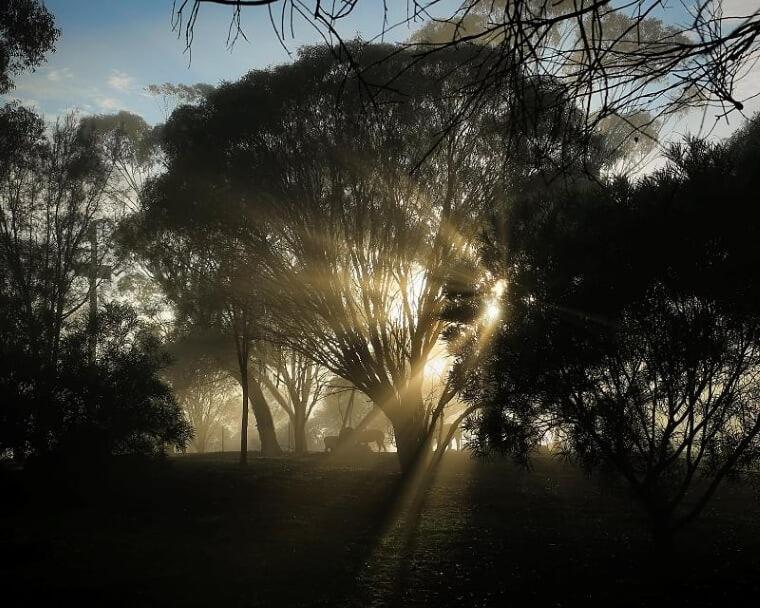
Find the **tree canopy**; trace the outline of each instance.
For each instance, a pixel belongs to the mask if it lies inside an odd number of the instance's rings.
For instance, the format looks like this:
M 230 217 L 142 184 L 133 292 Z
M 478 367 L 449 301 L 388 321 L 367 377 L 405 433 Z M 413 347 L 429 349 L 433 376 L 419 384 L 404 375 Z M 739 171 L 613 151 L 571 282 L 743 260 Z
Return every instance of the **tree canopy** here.
M 370 90 L 380 93 L 388 86 L 396 87 L 399 74 L 435 54 L 466 45 L 477 45 L 481 52 L 469 56 L 457 67 L 466 73 L 459 91 L 464 110 L 453 118 L 455 122 L 480 111 L 494 94 L 510 96 L 512 105 L 530 109 L 530 92 L 521 87 L 527 77 L 560 81 L 583 113 L 587 131 L 594 131 L 602 122 L 613 120 L 628 126 L 627 141 L 648 137 L 657 122 L 687 108 L 715 108 L 717 120 L 731 112 L 742 112 L 745 101 L 757 93 L 750 85 L 746 94 L 740 93 L 755 59 L 760 45 L 760 10 L 736 15 L 724 9 L 724 2 L 709 0 L 673 4 L 660 0 L 634 0 L 628 3 L 611 0 L 526 0 L 506 1 L 465 0 L 449 9 L 437 0 L 416 0 L 402 8 L 378 1 L 377 31 L 367 36 L 398 36 L 399 28 L 412 29 L 422 23 L 398 48 L 409 60 L 390 74 L 375 73 L 353 55 L 351 46 L 342 33 L 360 2 L 337 3 L 260 0 L 178 0 L 174 2 L 174 29 L 184 33 L 188 48 L 192 47 L 193 31 L 203 4 L 229 5 L 231 16 L 228 44 L 245 35 L 242 12 L 267 10 L 274 31 L 284 45 L 293 34 L 298 20 L 313 28 L 339 54 L 350 57 L 353 75 Z
M 375 100 L 377 110 L 369 110 L 361 86 L 344 86 L 347 65 L 336 61 L 329 49 L 309 48 L 292 65 L 251 73 L 239 82 L 221 87 L 198 106 L 179 108 L 166 125 L 164 147 L 170 169 L 150 186 L 143 224 L 162 253 L 181 265 L 194 258 L 188 249 L 177 258 L 163 244 L 183 242 L 195 250 L 210 240 L 223 248 L 212 262 L 226 275 L 234 272 L 236 297 L 259 302 L 255 332 L 263 338 L 301 353 L 365 391 L 397 424 L 397 432 L 412 426 L 412 452 L 423 436 L 436 406 L 422 403 L 421 386 L 425 366 L 444 326 L 439 314 L 445 301 L 443 286 L 449 263 L 465 253 L 477 230 L 477 211 L 488 205 L 502 176 L 503 158 L 495 148 L 502 135 L 496 122 L 503 119 L 497 104 L 481 124 L 469 123 L 451 134 L 446 146 L 434 147 L 434 140 L 460 106 L 445 93 L 457 84 L 434 76 L 445 73 L 460 55 L 440 56 L 406 77 L 415 83 L 412 96 L 391 91 Z M 364 47 L 362 58 L 382 70 L 394 70 L 394 65 L 375 61 L 391 51 L 390 46 Z
M 760 455 L 760 411 L 757 406 L 760 323 L 758 312 L 757 252 L 752 242 L 760 220 L 751 193 L 757 189 L 758 119 L 725 144 L 709 145 L 697 139 L 672 149 L 667 167 L 634 183 L 619 181 L 603 185 L 588 182 L 569 189 L 541 190 L 517 196 L 504 212 L 501 237 L 488 240 L 488 257 L 505 275 L 504 319 L 483 366 L 471 374 L 468 395 L 484 407 L 475 424 L 478 450 L 508 450 L 521 456 L 548 434 L 570 455 L 591 467 L 611 467 L 624 477 L 649 514 L 656 533 L 667 536 L 697 515 L 726 476 L 742 474 Z
M 84 433 L 107 453 L 143 450 L 157 452 L 170 443 L 182 448 L 189 435 L 171 394 L 156 375 L 165 362 L 149 334 L 128 311 L 112 307 L 98 323 L 91 283 L 103 281 L 97 269 L 116 260 L 114 249 L 106 244 L 95 249 L 94 243 L 108 235 L 115 220 L 110 193 L 116 159 L 105 153 L 92 132 L 70 114 L 47 131 L 42 120 L 31 111 L 11 103 L 0 110 L 0 119 L 8 128 L 3 133 L 0 146 L 9 153 L 0 170 L 0 298 L 3 304 L 0 322 L 3 392 L 1 449 L 11 448 L 18 459 L 61 451 L 78 444 L 72 437 Z M 88 322 L 82 312 L 89 301 L 91 307 Z
M 6 93 L 13 88 L 13 78 L 26 69 L 33 69 L 43 61 L 46 54 L 52 50 L 60 32 L 55 26 L 53 16 L 39 0 L 5 0 L 0 10 L 0 94 Z

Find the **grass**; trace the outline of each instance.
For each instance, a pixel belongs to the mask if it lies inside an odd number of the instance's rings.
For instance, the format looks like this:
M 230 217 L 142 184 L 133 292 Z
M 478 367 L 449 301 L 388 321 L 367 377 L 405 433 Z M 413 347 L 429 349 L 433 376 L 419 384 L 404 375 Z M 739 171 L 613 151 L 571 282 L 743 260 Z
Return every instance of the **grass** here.
M 159 465 L 125 464 L 107 473 L 51 478 L 29 473 L 5 472 L 0 510 L 0 580 L 7 605 L 204 606 L 560 606 L 583 605 L 648 606 L 668 602 L 678 606 L 743 605 L 760 590 L 760 513 L 753 488 L 727 485 L 701 518 L 679 538 L 668 570 L 655 568 L 642 515 L 623 490 L 596 482 L 569 465 L 542 457 L 531 472 L 520 470 L 505 462 L 476 463 L 463 454 L 448 455 L 418 513 L 390 519 L 399 476 L 393 454 L 374 454 L 351 466 L 317 454 L 302 458 L 254 459 L 242 470 L 233 453 L 179 456 Z

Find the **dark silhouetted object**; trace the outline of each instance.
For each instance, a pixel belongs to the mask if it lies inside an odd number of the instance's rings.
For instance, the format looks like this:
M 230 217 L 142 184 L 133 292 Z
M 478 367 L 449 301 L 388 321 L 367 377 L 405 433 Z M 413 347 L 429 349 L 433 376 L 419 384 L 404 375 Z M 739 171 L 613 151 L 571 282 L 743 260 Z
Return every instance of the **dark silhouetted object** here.
M 627 481 L 633 496 L 644 507 L 657 541 L 667 546 L 673 534 L 697 516 L 725 480 L 753 474 L 760 459 L 760 274 L 760 250 L 756 245 L 760 224 L 757 195 L 760 190 L 760 121 L 757 117 L 731 139 L 719 145 L 692 139 L 670 151 L 668 166 L 634 183 L 618 180 L 605 184 L 577 179 L 569 188 L 536 184 L 515 193 L 487 243 L 485 257 L 507 282 L 503 305 L 507 315 L 482 367 L 471 374 L 467 397 L 484 408 L 471 424 L 479 451 L 505 450 L 524 457 L 548 432 L 561 450 L 593 469 L 613 472 Z
M 4 0 L 0 6 L 0 94 L 6 93 L 14 87 L 13 78 L 27 69 L 33 69 L 44 61 L 45 54 L 51 50 L 61 32 L 55 27 L 53 16 L 40 0 Z

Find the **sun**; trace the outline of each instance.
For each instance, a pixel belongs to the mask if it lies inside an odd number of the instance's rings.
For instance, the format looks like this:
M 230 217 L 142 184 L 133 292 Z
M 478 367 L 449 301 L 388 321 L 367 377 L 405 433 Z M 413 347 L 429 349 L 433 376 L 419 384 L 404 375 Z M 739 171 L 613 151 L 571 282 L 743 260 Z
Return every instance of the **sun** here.
M 484 314 L 484 318 L 487 323 L 492 323 L 496 322 L 499 318 L 501 314 L 501 309 L 498 303 L 494 301 L 491 301 L 487 303 Z
M 483 313 L 483 319 L 486 324 L 494 324 L 500 319 L 502 312 L 500 301 L 506 289 L 506 281 L 503 279 L 498 279 L 491 288 L 490 293 L 485 301 L 485 305 Z

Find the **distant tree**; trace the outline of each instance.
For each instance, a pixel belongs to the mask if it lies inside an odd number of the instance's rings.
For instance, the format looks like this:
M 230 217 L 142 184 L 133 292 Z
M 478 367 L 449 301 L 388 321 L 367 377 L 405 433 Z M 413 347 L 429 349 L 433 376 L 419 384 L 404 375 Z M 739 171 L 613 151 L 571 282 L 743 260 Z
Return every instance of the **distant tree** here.
M 6 93 L 14 87 L 13 78 L 26 69 L 33 69 L 44 61 L 45 54 L 52 50 L 60 32 L 55 26 L 53 16 L 39 0 L 4 0 L 0 10 L 0 94 Z
M 206 98 L 216 88 L 212 85 L 204 83 L 187 84 L 166 82 L 161 84 L 151 84 L 146 87 L 146 91 L 152 95 L 169 97 L 173 97 L 184 103 L 194 103 L 199 102 Z
M 145 89 L 148 94 L 160 100 L 161 107 L 167 120 L 174 109 L 181 105 L 193 104 L 200 103 L 214 90 L 215 86 L 204 83 L 187 84 L 166 82 L 161 84 L 150 84 Z
M 124 111 L 116 113 L 81 117 L 79 123 L 82 134 L 92 141 L 101 156 L 113 165 L 106 193 L 109 203 L 108 215 L 112 217 L 118 227 L 129 222 L 132 216 L 140 210 L 139 197 L 148 180 L 163 168 L 160 141 L 161 126 L 152 127 L 140 116 Z M 117 280 L 111 295 L 134 305 L 145 321 L 149 321 L 166 339 L 171 339 L 171 310 L 157 280 L 150 271 L 129 249 L 120 246 L 120 241 L 117 237 L 113 243 L 120 265 L 113 270 Z
M 202 453 L 206 451 L 212 437 L 232 419 L 237 384 L 228 371 L 220 368 L 219 362 L 205 350 L 197 351 L 198 341 L 191 340 L 175 343 L 168 349 L 174 360 L 164 373 L 188 421 L 194 430 L 192 444 L 196 452 Z
M 292 428 L 295 453 L 301 454 L 307 452 L 308 447 L 306 427 L 312 413 L 324 395 L 330 375 L 328 371 L 299 352 L 270 348 L 263 360 L 266 364 L 266 368 L 262 367 L 259 377 L 261 383 L 268 391 L 287 414 Z
M 485 249 L 492 268 L 506 278 L 502 322 L 481 366 L 470 374 L 467 397 L 484 408 L 472 423 L 478 450 L 506 450 L 523 457 L 549 431 L 564 450 L 590 468 L 611 468 L 624 478 L 647 513 L 656 539 L 666 545 L 674 533 L 698 515 L 724 480 L 754 470 L 760 458 L 760 284 L 757 279 L 758 255 L 753 236 L 760 226 L 754 195 L 760 185 L 755 167 L 760 156 L 760 122 L 756 119 L 730 142 L 712 146 L 697 140 L 673 149 L 667 167 L 635 184 L 619 182 L 601 186 L 589 181 L 553 191 L 536 189 L 514 198 Z
M 138 196 L 149 177 L 160 168 L 159 128 L 150 127 L 142 117 L 126 111 L 116 113 L 83 117 L 80 121 L 80 130 L 89 138 L 96 142 L 103 157 L 112 159 L 114 175 L 110 183 L 109 196 L 113 204 L 118 207 L 115 211 L 116 215 L 135 212 L 139 209 Z
M 275 431 L 271 410 L 255 373 L 257 345 L 261 338 L 261 325 L 264 312 L 261 302 L 242 285 L 250 280 L 241 268 L 237 253 L 239 246 L 234 233 L 227 232 L 210 216 L 200 217 L 180 211 L 175 217 L 155 215 L 150 212 L 168 193 L 183 196 L 186 183 L 195 181 L 195 169 L 183 166 L 171 175 L 171 185 L 167 185 L 168 176 L 162 176 L 149 184 L 143 195 L 143 202 L 149 211 L 138 214 L 122 226 L 122 242 L 138 257 L 161 287 L 165 295 L 174 307 L 177 322 L 194 331 L 206 332 L 226 341 L 242 393 L 240 448 L 241 463 L 247 462 L 248 444 L 248 412 L 250 406 L 255 416 L 263 454 L 275 455 L 281 452 Z M 171 122 L 165 132 L 167 137 L 162 144 L 169 158 L 174 154 L 172 147 L 180 144 L 172 140 Z M 225 207 L 219 211 L 227 219 L 234 210 Z M 181 124 L 183 110 L 173 120 Z M 203 194 L 200 190 L 193 196 Z

